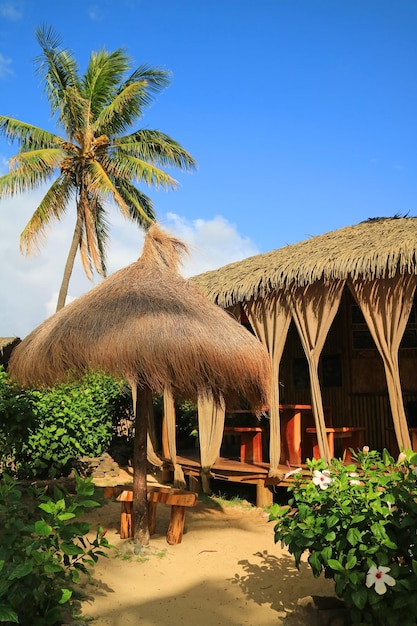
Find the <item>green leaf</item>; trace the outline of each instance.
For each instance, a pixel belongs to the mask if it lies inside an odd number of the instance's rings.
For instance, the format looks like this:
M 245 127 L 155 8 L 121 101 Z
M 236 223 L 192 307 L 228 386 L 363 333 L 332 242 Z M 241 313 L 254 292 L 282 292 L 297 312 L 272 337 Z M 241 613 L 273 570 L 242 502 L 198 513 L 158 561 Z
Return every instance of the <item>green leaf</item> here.
M 9 580 L 19 579 L 24 577 L 31 573 L 33 569 L 33 565 L 31 561 L 28 561 L 24 562 L 17 565 L 9 576 Z
M 56 573 L 64 571 L 64 568 L 60 565 L 56 563 L 50 562 L 52 563 L 46 563 L 44 566 L 44 571 L 48 573 Z
M 332 515 L 326 519 L 326 522 L 327 528 L 331 528 L 339 522 L 339 518 L 335 515 Z
M 72 543 L 64 543 L 61 545 L 61 549 L 63 553 L 69 556 L 73 556 L 81 554 L 84 552 L 82 548 Z
M 354 604 L 358 609 L 363 610 L 367 602 L 367 592 L 366 587 L 362 586 L 352 592 L 352 600 Z
M 329 567 L 335 571 L 344 572 L 344 568 L 338 560 L 334 559 L 329 559 L 328 562 Z
M 39 504 L 38 507 L 47 513 L 51 514 L 55 514 L 56 512 L 56 506 L 54 502 L 50 501 L 47 501 L 49 502 Z
M 42 537 L 45 537 L 51 534 L 53 531 L 52 527 L 49 525 L 43 520 L 40 520 L 35 522 L 35 530 L 36 534 Z
M 347 569 L 351 569 L 356 565 L 357 561 L 357 559 L 355 555 L 352 555 L 347 561 L 345 567 Z
M 78 502 L 79 505 L 88 508 L 99 507 L 100 505 L 99 503 L 93 500 L 82 500 Z
M 331 557 L 333 552 L 332 547 L 330 546 L 326 546 L 326 547 L 322 549 L 321 554 L 323 561 L 327 562 Z
M 6 622 L 19 623 L 18 616 L 17 614 L 10 606 L 6 605 L 0 605 L 0 622 Z
M 350 528 L 347 533 L 346 537 L 349 543 L 353 546 L 357 545 L 361 540 L 362 538 L 362 533 L 356 528 Z
M 58 515 L 58 520 L 62 521 L 66 521 L 67 520 L 72 519 L 77 516 L 73 513 L 69 512 L 65 512 Z
M 318 552 L 314 552 L 308 556 L 308 561 L 313 570 L 317 571 L 315 572 L 320 572 L 322 568 L 322 564 L 320 558 L 320 556 Z
M 59 604 L 65 604 L 70 599 L 72 595 L 72 591 L 70 589 L 64 588 L 62 589 L 61 590 L 61 597 L 59 601 L 58 600 Z

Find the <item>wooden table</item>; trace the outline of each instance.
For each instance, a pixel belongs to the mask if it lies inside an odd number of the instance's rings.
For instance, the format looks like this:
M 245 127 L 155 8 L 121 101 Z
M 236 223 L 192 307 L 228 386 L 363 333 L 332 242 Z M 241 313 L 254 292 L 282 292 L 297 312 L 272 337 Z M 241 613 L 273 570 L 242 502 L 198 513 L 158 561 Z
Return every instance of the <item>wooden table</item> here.
M 240 438 L 240 462 L 257 463 L 262 463 L 262 435 L 263 429 L 260 427 L 242 427 L 226 426 L 223 431 L 227 434 L 237 434 Z
M 326 434 L 331 458 L 334 457 L 334 439 L 342 439 L 342 454 L 347 462 L 350 462 L 352 458 L 350 447 L 354 450 L 362 449 L 363 445 L 363 434 L 366 428 L 362 427 L 326 427 Z M 312 436 L 312 445 L 313 455 L 316 459 L 320 458 L 320 454 L 317 437 L 317 428 L 307 428 L 306 433 Z
M 281 451 L 280 464 L 287 464 L 287 460 L 292 465 L 299 466 L 302 462 L 301 438 L 302 432 L 302 415 L 309 415 L 313 420 L 312 406 L 300 404 L 279 404 L 280 416 L 281 444 Z

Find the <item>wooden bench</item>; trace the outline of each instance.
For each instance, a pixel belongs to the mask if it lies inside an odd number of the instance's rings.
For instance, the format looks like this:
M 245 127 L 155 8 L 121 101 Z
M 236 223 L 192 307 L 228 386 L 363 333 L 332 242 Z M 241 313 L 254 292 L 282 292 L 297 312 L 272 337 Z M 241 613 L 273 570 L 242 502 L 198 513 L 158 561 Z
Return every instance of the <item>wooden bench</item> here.
M 190 491 L 161 486 L 148 486 L 148 522 L 150 535 L 155 534 L 157 504 L 162 503 L 171 506 L 171 510 L 170 521 L 167 532 L 167 540 L 168 544 L 173 545 L 181 543 L 184 529 L 186 508 L 197 505 L 197 493 Z M 104 491 L 104 497 L 109 498 L 114 498 L 121 503 L 120 532 L 120 537 L 123 539 L 129 538 L 133 536 L 132 516 L 133 504 L 133 487 L 126 485 L 111 487 L 106 487 Z

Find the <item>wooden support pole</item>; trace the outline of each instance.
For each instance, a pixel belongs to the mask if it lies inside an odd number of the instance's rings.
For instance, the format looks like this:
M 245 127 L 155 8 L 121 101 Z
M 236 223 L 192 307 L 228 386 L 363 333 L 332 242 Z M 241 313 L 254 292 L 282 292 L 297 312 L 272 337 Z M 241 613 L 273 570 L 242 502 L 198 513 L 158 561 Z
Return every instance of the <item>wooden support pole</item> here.
M 181 543 L 182 539 L 185 521 L 185 506 L 171 505 L 171 511 L 170 522 L 167 533 L 167 544 L 173 545 Z
M 120 530 L 120 538 L 125 539 L 129 538 L 133 536 L 132 519 L 132 501 L 122 501 L 121 504 Z
M 153 411 L 152 394 L 151 390 L 147 387 L 142 389 L 138 386 L 136 390 L 135 417 L 135 434 L 134 443 L 133 466 L 134 473 L 133 480 L 133 506 L 132 510 L 133 518 L 133 537 L 135 541 L 142 545 L 148 545 L 150 536 L 149 532 L 147 498 L 147 435 L 150 411 Z
M 155 533 L 156 527 L 156 520 L 157 502 L 152 501 L 148 501 L 148 517 L 149 529 L 149 533 L 151 536 Z
M 272 506 L 273 502 L 273 494 L 270 488 L 263 483 L 265 482 L 258 482 L 256 485 L 256 506 L 260 508 Z

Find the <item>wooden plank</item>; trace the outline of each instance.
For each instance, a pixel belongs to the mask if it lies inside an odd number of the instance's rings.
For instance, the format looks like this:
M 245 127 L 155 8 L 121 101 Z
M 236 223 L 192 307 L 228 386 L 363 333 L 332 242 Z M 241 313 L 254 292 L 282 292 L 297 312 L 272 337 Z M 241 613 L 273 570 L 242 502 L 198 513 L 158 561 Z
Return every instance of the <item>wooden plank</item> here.
M 197 494 L 194 492 L 167 487 L 148 487 L 148 502 L 161 503 L 168 505 L 175 505 L 187 507 L 196 506 L 198 497 Z M 118 487 L 112 489 L 117 501 L 124 502 L 133 502 L 133 488 L 127 487 L 118 492 Z

